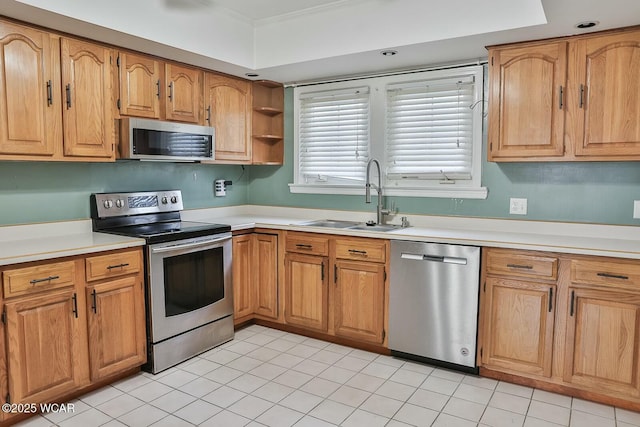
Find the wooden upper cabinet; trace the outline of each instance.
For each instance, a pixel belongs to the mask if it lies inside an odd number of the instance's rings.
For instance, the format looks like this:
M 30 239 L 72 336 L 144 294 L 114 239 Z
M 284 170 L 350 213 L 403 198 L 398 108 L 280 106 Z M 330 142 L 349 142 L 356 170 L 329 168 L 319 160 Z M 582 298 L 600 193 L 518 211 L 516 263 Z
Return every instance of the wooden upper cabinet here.
M 569 314 L 567 326 L 564 374 L 564 381 L 591 389 L 640 398 L 640 351 L 638 344 L 640 313 L 640 296 L 636 293 L 621 292 L 614 289 L 608 290 L 571 287 L 570 292 Z
M 64 101 L 63 114 L 64 136 L 64 156 L 83 157 L 88 157 L 108 159 L 115 159 L 115 137 L 113 91 L 113 54 L 112 50 L 99 45 L 78 40 L 63 38 L 61 44 L 62 81 Z
M 576 156 L 589 156 L 604 157 L 604 161 L 609 156 L 635 156 L 635 160 L 640 159 L 640 29 L 604 36 L 584 38 L 576 41 L 570 45 L 570 77 L 572 85 L 571 97 L 575 100 L 575 106 L 572 110 L 574 143 Z
M 203 71 L 193 68 L 170 63 L 165 63 L 165 116 L 167 120 L 171 120 L 201 124 Z
M 120 114 L 126 116 L 132 116 L 159 119 L 160 115 L 161 81 L 161 63 L 152 57 L 126 52 L 120 52 L 118 56 L 119 82 L 119 98 Z
M 490 49 L 489 54 L 490 72 L 489 133 L 489 160 L 494 161 L 517 158 L 562 156 L 564 152 L 564 115 L 567 63 L 567 42 L 559 42 L 521 47 L 513 47 Z
M 0 22 L 0 89 L 0 153 L 5 158 L 30 158 L 40 160 L 45 160 L 59 153 L 62 141 L 60 83 L 60 67 L 59 38 L 51 34 L 6 22 Z
M 247 81 L 210 73 L 207 72 L 205 82 L 205 124 L 215 128 L 215 159 L 245 162 L 251 161 L 251 114 L 252 108 L 251 83 Z

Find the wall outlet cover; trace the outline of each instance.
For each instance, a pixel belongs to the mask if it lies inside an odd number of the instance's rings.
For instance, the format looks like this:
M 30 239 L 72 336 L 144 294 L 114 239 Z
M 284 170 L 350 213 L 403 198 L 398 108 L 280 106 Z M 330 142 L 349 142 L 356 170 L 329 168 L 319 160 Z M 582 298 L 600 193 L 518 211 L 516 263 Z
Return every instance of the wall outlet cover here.
M 640 219 L 640 200 L 634 200 L 633 218 L 636 219 Z
M 527 198 L 510 198 L 509 213 L 516 215 L 527 215 Z

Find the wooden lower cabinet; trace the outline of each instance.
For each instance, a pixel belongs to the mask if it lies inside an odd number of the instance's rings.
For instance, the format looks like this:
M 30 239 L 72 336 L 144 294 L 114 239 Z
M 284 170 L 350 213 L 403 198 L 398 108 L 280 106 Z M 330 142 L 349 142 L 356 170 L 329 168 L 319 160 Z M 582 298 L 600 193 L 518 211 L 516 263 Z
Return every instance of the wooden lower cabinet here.
M 295 326 L 326 332 L 328 324 L 328 257 L 291 253 L 287 253 L 285 260 L 285 322 Z
M 385 270 L 382 264 L 338 260 L 335 264 L 335 293 L 333 301 L 334 307 L 334 334 L 338 336 L 379 344 L 383 343 L 384 335 Z
M 246 234 L 232 237 L 232 253 L 233 261 L 232 265 L 233 287 L 234 315 L 234 319 L 240 319 L 253 314 L 253 298 L 252 267 L 251 234 Z
M 54 402 L 87 389 L 99 381 L 103 381 L 141 366 L 146 360 L 146 333 L 142 260 L 142 249 L 136 248 L 99 253 L 91 256 L 79 256 L 0 267 L 3 291 L 1 301 L 4 321 L 0 330 L 4 334 L 0 339 L 0 399 L 12 403 L 36 404 L 46 402 Z M 26 289 L 21 283 L 31 284 Z M 7 419 L 13 414 L 4 414 Z
M 142 276 L 135 275 L 86 287 L 88 322 L 89 356 L 91 380 L 96 381 L 135 366 L 143 364 L 146 360 L 146 340 L 144 294 Z
M 493 368 L 504 368 L 547 377 L 551 376 L 554 321 L 553 298 L 556 286 L 531 282 L 511 280 L 491 277 L 486 280 L 485 296 L 485 326 L 482 365 Z
M 278 238 L 277 234 L 257 233 L 233 236 L 233 281 L 234 303 L 234 319 L 237 323 L 241 323 L 251 318 L 254 314 L 269 319 L 275 319 L 279 318 L 278 301 L 279 296 L 278 289 Z
M 640 351 L 639 347 L 640 335 L 640 294 L 589 288 L 572 288 L 570 290 L 570 313 L 567 324 L 564 374 L 563 378 L 566 382 L 591 389 L 607 391 L 618 394 L 640 398 Z
M 252 236 L 255 279 L 255 299 L 254 310 L 256 314 L 266 317 L 275 319 L 279 316 L 278 303 L 278 236 L 273 234 L 255 233 Z
M 86 376 L 86 346 L 82 341 L 85 320 L 79 317 L 76 291 L 74 287 L 19 299 L 5 303 L 6 317 L 6 331 L 8 362 L 8 392 L 12 403 L 29 403 L 49 401 L 74 390 L 88 383 Z
M 520 382 L 535 387 L 568 394 L 638 411 L 640 405 L 640 268 L 637 261 L 591 256 L 532 252 L 519 250 L 483 249 L 483 291 L 481 295 L 480 373 L 494 378 Z M 531 271 L 536 265 L 540 278 L 533 277 Z M 506 266 L 518 267 L 510 270 Z

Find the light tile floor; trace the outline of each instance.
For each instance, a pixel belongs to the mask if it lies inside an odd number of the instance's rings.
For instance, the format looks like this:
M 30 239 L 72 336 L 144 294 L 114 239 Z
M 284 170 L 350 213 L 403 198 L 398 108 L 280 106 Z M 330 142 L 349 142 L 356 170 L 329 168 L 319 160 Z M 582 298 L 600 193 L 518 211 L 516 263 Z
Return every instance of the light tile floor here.
M 344 426 L 432 426 L 464 427 L 468 426 L 581 427 L 619 427 L 640 426 L 640 413 L 633 412 L 512 384 L 455 372 L 329 343 L 259 326 L 253 325 L 237 332 L 234 340 L 157 375 L 142 373 L 85 395 L 74 402 L 75 413 L 51 413 L 38 416 L 20 424 L 24 426 L 46 426 L 57 425 L 65 427 L 111 426 L 162 426 L 175 427 L 196 425 L 228 427 L 241 426 L 299 427 Z

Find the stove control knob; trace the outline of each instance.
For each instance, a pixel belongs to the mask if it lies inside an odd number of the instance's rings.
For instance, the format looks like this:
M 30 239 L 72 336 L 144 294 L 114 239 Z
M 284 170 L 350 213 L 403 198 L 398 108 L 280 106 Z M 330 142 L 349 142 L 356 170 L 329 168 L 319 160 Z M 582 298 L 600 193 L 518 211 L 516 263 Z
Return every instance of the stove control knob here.
M 168 200 L 166 196 L 163 196 L 161 199 L 161 203 L 163 204 L 167 204 L 168 202 Z
M 175 196 L 171 196 L 171 203 L 175 204 L 178 201 L 177 196 L 173 195 Z
M 115 203 L 116 207 L 119 208 L 123 208 L 124 206 L 124 200 L 122 199 L 117 199 Z
M 110 209 L 113 205 L 113 201 L 111 200 L 105 200 L 103 204 L 106 209 Z

